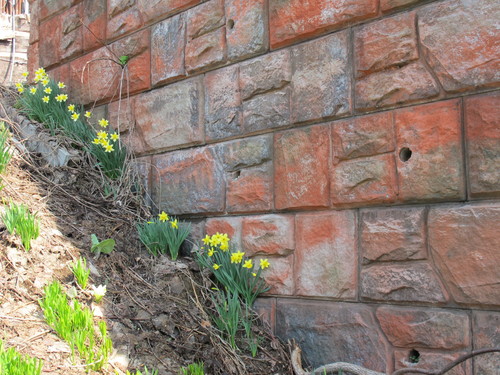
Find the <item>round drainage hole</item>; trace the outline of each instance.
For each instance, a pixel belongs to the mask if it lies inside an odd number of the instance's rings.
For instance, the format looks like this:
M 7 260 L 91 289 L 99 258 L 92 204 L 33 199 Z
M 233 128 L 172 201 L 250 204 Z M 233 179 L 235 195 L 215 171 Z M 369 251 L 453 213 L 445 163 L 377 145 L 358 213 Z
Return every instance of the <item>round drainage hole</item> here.
M 406 162 L 411 158 L 412 154 L 412 153 L 411 149 L 405 147 L 401 149 L 399 153 L 399 157 L 401 161 Z
M 417 350 L 413 349 L 411 350 L 410 350 L 408 358 L 409 362 L 415 364 L 419 362 L 420 360 L 420 354 Z
M 229 29 L 233 29 L 235 23 L 233 19 L 229 19 L 227 22 L 227 26 Z

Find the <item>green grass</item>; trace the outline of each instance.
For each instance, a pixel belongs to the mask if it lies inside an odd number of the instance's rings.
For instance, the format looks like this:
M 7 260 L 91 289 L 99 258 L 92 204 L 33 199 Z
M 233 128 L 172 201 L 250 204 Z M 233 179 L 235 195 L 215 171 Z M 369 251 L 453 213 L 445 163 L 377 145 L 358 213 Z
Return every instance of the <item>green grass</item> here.
M 4 215 L 2 215 L 2 220 L 10 234 L 14 234 L 16 233 L 20 236 L 22 244 L 27 252 L 31 249 L 31 240 L 36 239 L 39 235 L 40 230 L 39 227 L 39 221 L 37 220 L 35 215 L 31 214 L 26 206 L 15 204 L 11 202 L 5 211 Z
M 70 267 L 74 275 L 75 279 L 78 284 L 82 289 L 86 289 L 86 288 L 88 284 L 88 280 L 90 275 L 90 271 L 87 267 L 87 263 L 85 258 L 80 257 L 77 261 L 73 263 Z
M 196 362 L 180 369 L 179 375 L 205 375 L 204 366 L 203 362 L 199 362 L 199 363 Z
M 12 347 L 8 349 L 4 349 L 2 340 L 0 340 L 0 374 L 5 375 L 40 375 L 42 370 L 43 364 L 42 360 L 25 355 L 20 354 L 16 349 Z
M 112 342 L 108 335 L 105 321 L 99 321 L 96 328 L 91 310 L 87 307 L 81 305 L 78 301 L 74 300 L 69 301 L 59 282 L 56 281 L 44 288 L 45 296 L 39 303 L 43 310 L 45 319 L 48 325 L 54 329 L 60 337 L 68 343 L 72 351 L 73 358 L 77 351 L 86 364 L 87 370 L 100 370 L 107 362 L 112 349 Z
M 146 366 L 143 370 L 144 372 L 139 371 L 141 370 L 136 370 L 136 372 L 132 373 L 127 370 L 126 375 L 158 375 L 158 370 L 148 370 L 148 369 Z
M 10 151 L 10 147 L 7 142 L 10 136 L 10 134 L 6 127 L 4 122 L 0 122 L 0 174 L 4 172 L 10 160 L 12 155 Z

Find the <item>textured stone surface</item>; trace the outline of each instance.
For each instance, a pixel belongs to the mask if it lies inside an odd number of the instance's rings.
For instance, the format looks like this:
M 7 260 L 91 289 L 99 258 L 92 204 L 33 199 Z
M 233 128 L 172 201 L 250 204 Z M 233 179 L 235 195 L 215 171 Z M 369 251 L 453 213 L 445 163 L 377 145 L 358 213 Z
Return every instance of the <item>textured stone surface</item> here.
M 303 40 L 333 29 L 338 28 L 347 23 L 365 19 L 376 15 L 378 2 L 375 0 L 347 0 L 335 2 L 327 0 L 308 1 L 298 0 L 270 0 L 269 5 L 269 16 L 271 48 L 277 48 L 298 41 Z
M 470 194 L 474 197 L 481 196 L 500 196 L 500 94 L 498 92 L 487 95 L 467 98 L 465 102 L 468 167 L 469 173 Z
M 28 51 L 27 70 L 30 74 L 29 76 L 30 82 L 34 77 L 34 72 L 41 66 L 39 56 L 39 42 L 35 42 L 28 47 Z
M 369 263 L 377 261 L 394 261 L 419 260 L 427 258 L 425 223 L 425 210 L 421 208 L 396 208 L 392 209 L 383 209 L 363 210 L 361 213 L 361 246 L 363 263 Z
M 83 28 L 83 46 L 84 50 L 90 50 L 101 46 L 101 41 L 106 39 L 106 28 L 107 14 L 106 12 L 107 0 L 93 0 L 83 2 L 83 23 L 87 26 Z
M 438 86 L 431 75 L 420 62 L 415 62 L 398 69 L 378 72 L 360 79 L 356 82 L 355 95 L 356 108 L 363 110 L 368 110 L 412 102 L 437 96 L 439 92 Z
M 397 185 L 394 156 L 391 154 L 383 155 L 344 161 L 334 165 L 331 171 L 331 200 L 334 205 L 352 206 L 373 204 L 384 202 L 394 202 L 397 192 Z
M 427 302 L 432 303 L 447 302 L 446 293 L 433 269 L 426 263 L 409 263 L 407 264 L 376 264 L 363 268 L 360 275 L 361 291 L 362 297 L 371 300 L 377 300 L 405 302 Z
M 240 63 L 240 81 L 241 97 L 245 100 L 254 95 L 275 89 L 279 89 L 290 83 L 292 73 L 291 68 L 290 53 L 288 49 L 278 51 L 264 56 Z
M 211 218 L 206 221 L 205 231 L 207 235 L 212 235 L 218 232 L 228 234 L 230 241 L 230 245 L 234 250 L 241 249 L 244 251 L 241 246 L 241 239 L 242 217 L 225 217 L 223 218 Z
M 461 140 L 460 103 L 456 100 L 452 100 L 398 110 L 395 114 L 395 121 L 397 133 L 397 151 L 408 147 L 412 153 L 410 159 L 405 162 L 397 157 L 397 166 L 399 178 L 400 199 L 407 201 L 436 200 L 455 200 L 464 197 L 463 166 Z
M 355 72 L 357 77 L 361 77 L 368 74 L 391 67 L 407 64 L 411 61 L 418 59 L 418 55 L 415 24 L 415 14 L 412 12 L 388 18 L 361 26 L 355 31 L 354 44 L 356 68 Z
M 355 234 L 356 220 L 354 211 L 333 211 L 324 213 L 302 214 L 296 216 L 296 241 L 295 262 L 296 294 L 304 296 L 314 296 L 331 297 L 345 300 L 354 299 L 356 295 L 357 273 L 357 254 Z
M 39 6 L 39 10 L 40 14 L 39 15 L 41 21 L 48 17 L 57 12 L 68 8 L 75 4 L 78 0 L 38 0 Z
M 185 50 L 185 62 L 186 70 L 191 73 L 198 70 L 221 64 L 225 59 L 226 44 L 225 33 L 225 28 L 220 28 L 214 31 L 187 42 Z
M 153 174 L 153 198 L 159 209 L 174 214 L 201 213 L 220 212 L 224 210 L 224 196 L 225 186 L 223 170 L 217 161 L 212 149 L 204 147 L 192 150 L 176 151 L 153 157 L 153 165 L 158 172 Z
M 120 133 L 126 131 L 130 130 L 131 131 L 135 130 L 135 114 L 134 114 L 136 95 L 127 99 L 122 99 L 122 101 L 115 101 L 108 104 L 108 113 L 106 117 L 109 121 L 110 125 L 115 129 L 117 129 Z M 95 112 L 93 112 L 93 117 L 96 122 L 100 117 L 95 118 Z
M 272 162 L 266 162 L 264 164 L 239 170 L 235 172 L 226 174 L 227 183 L 226 200 L 226 207 L 228 212 L 250 212 L 267 211 L 272 209 L 273 205 L 272 172 Z
M 142 16 L 145 23 L 148 23 L 157 19 L 166 18 L 164 17 L 168 15 L 179 11 L 187 8 L 196 4 L 200 3 L 201 0 L 137 0 L 137 6 L 140 11 Z
M 340 160 L 351 159 L 366 156 L 370 156 L 394 151 L 395 147 L 395 134 L 391 112 L 385 112 L 378 114 L 370 115 L 344 120 L 337 121 L 332 124 L 332 150 L 334 162 Z
M 83 28 L 81 22 L 83 15 L 83 4 L 79 4 L 74 6 L 67 11 L 61 14 L 62 24 L 61 30 L 62 34 L 59 47 L 61 51 L 60 54 L 60 59 L 64 61 L 82 53 L 83 49 Z
M 451 353 L 453 354 L 446 353 L 418 350 L 419 354 L 419 358 L 418 363 L 413 363 L 410 361 L 411 349 L 394 351 L 395 363 L 395 370 L 403 368 L 417 368 L 435 372 L 442 369 L 462 355 L 466 354 L 465 352 Z M 462 363 L 445 374 L 452 375 L 470 375 L 470 363 Z M 410 375 L 416 375 L 416 373 L 410 373 Z
M 500 220 L 500 205 L 494 204 L 432 208 L 429 214 L 429 242 L 433 257 L 455 301 L 461 303 L 491 305 L 500 305 L 500 260 L 498 252 L 500 248 L 500 237 L 498 233 L 498 224 Z
M 474 349 L 500 347 L 500 312 L 475 311 L 473 314 L 473 324 L 472 328 L 473 332 L 473 341 Z M 476 357 L 474 360 L 474 374 L 494 375 L 498 373 L 498 369 L 500 369 L 500 356 L 497 352 Z
M 157 24 L 152 27 L 151 42 L 151 76 L 153 85 L 160 84 L 185 75 L 184 60 L 184 50 L 186 27 L 184 14 L 180 14 L 165 20 Z
M 135 6 L 131 6 L 134 2 L 130 0 L 108 0 L 108 19 L 106 31 L 107 39 L 115 39 L 121 36 L 137 30 L 142 27 L 143 23 L 142 17 L 139 9 Z M 116 2 L 116 6 L 112 5 Z
M 275 331 L 275 323 L 276 303 L 276 299 L 274 298 L 258 297 L 253 306 L 254 310 L 266 325 L 267 323 L 271 329 L 271 333 Z
M 142 133 L 148 150 L 157 150 L 168 147 L 201 142 L 203 138 L 203 131 L 201 115 L 202 111 L 201 94 L 201 82 L 199 78 L 189 80 L 169 85 L 156 90 L 139 95 L 136 100 L 135 105 L 136 125 Z
M 40 2 L 38 1 L 33 1 L 29 4 L 30 10 L 30 25 L 29 44 L 31 45 L 34 43 L 39 41 L 39 37 L 40 33 L 39 34 L 40 14 Z M 106 0 L 102 0 L 100 1 L 104 1 Z
M 267 258 L 271 265 L 266 269 L 262 271 L 261 275 L 264 279 L 266 283 L 270 286 L 270 290 L 265 293 L 279 295 L 293 295 L 294 291 L 294 255 L 275 257 L 270 257 L 266 256 L 258 256 L 254 258 L 255 264 L 259 265 L 260 259 Z
M 275 208 L 280 209 L 310 207 L 327 207 L 329 203 L 329 186 L 328 177 L 330 148 L 329 143 L 329 128 L 325 126 L 315 126 L 304 129 L 291 130 L 276 134 L 274 146 L 275 170 Z
M 202 4 L 187 11 L 187 34 L 189 39 L 193 39 L 217 29 L 224 25 L 225 21 L 224 8 L 224 0 L 211 0 Z
M 256 96 L 248 100 L 243 103 L 243 121 L 245 132 L 255 132 L 261 130 L 273 128 L 288 125 L 290 121 L 290 92 L 289 88 L 284 90 L 270 92 Z
M 351 109 L 350 94 L 351 89 L 350 74 L 350 66 L 348 62 L 348 32 L 339 32 L 326 37 L 293 47 L 291 51 L 294 70 L 292 77 L 293 92 L 291 101 L 293 122 L 300 122 L 336 116 L 348 113 Z
M 293 252 L 295 248 L 294 227 L 295 221 L 293 215 L 263 215 L 261 216 L 254 216 L 243 219 L 242 228 L 242 242 L 244 250 L 250 255 L 287 255 Z
M 44 67 L 48 67 L 58 62 L 61 58 L 61 53 L 62 23 L 62 19 L 59 15 L 49 20 L 41 23 L 39 29 L 40 34 L 44 36 L 38 41 L 39 47 L 39 53 L 40 65 Z
M 463 312 L 455 312 L 438 309 L 427 309 L 386 307 L 382 307 L 376 310 L 376 315 L 382 328 L 388 339 L 394 346 L 410 348 L 418 347 L 450 350 L 455 349 L 467 348 L 470 344 L 469 321 L 468 315 Z
M 459 91 L 481 87 L 497 86 L 500 81 L 500 47 L 498 43 L 498 19 L 500 19 L 500 8 L 496 0 L 449 0 L 422 8 L 418 13 L 418 24 L 424 56 L 434 71 L 446 91 Z
M 224 169 L 229 172 L 236 172 L 242 169 L 260 165 L 271 160 L 272 150 L 272 135 L 263 135 L 261 136 L 252 137 L 242 140 L 237 140 L 224 143 L 221 145 L 222 149 L 224 165 Z
M 205 131 L 208 139 L 220 139 L 240 134 L 242 121 L 241 114 L 241 101 L 239 92 L 238 77 L 238 67 L 233 65 L 229 67 L 210 72 L 205 75 L 205 111 L 206 115 Z
M 386 344 L 375 323 L 371 309 L 366 306 L 334 302 L 302 301 L 288 299 L 278 300 L 276 312 L 276 334 L 283 339 L 296 339 L 311 367 L 318 367 L 325 364 L 340 361 L 356 364 L 377 371 L 386 372 Z
M 228 54 L 229 60 L 240 60 L 266 51 L 268 46 L 266 0 L 241 1 L 243 0 L 225 0 L 226 21 L 228 22 L 226 28 L 226 35 Z

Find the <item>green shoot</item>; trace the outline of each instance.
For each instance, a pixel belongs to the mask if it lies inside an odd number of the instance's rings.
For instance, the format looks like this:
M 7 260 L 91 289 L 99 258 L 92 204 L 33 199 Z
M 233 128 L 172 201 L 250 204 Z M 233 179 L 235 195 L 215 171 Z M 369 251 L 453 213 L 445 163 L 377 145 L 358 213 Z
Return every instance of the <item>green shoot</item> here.
M 100 242 L 95 234 L 91 234 L 91 242 L 92 240 L 91 252 L 96 254 L 96 258 L 97 257 L 102 253 L 107 254 L 109 254 L 114 250 L 115 242 L 113 239 L 108 239 L 101 241 Z
M 87 267 L 87 263 L 85 258 L 80 257 L 76 262 L 71 265 L 71 269 L 75 277 L 77 283 L 82 289 L 86 289 L 88 282 L 90 271 Z
M 6 227 L 10 234 L 16 233 L 21 237 L 21 241 L 26 251 L 29 251 L 31 247 L 31 240 L 36 239 L 39 235 L 39 223 L 35 215 L 31 214 L 26 206 L 22 205 L 18 205 L 11 202 L 2 217 L 2 219 Z
M 7 143 L 8 140 L 10 135 L 6 127 L 4 122 L 0 122 L 0 174 L 4 172 L 11 158 L 10 147 Z
M 212 298 L 214 304 L 218 315 L 213 317 L 213 320 L 218 328 L 220 330 L 226 334 L 228 341 L 232 348 L 237 349 L 236 340 L 236 335 L 238 331 L 242 315 L 242 311 L 239 296 L 237 292 L 235 293 L 228 292 L 226 293 L 222 291 L 216 294 L 216 298 Z
M 195 363 L 190 364 L 186 367 L 181 368 L 179 374 L 180 375 L 205 375 L 204 367 L 204 363 L 202 362 L 198 362 L 200 363 L 195 362 Z
M 148 370 L 148 369 L 146 366 L 143 370 L 144 372 L 139 371 L 141 370 L 136 370 L 136 372 L 134 373 L 132 373 L 127 370 L 126 375 L 158 375 L 158 370 Z
M 23 356 L 12 347 L 5 350 L 3 344 L 2 340 L 0 340 L 0 374 L 5 375 L 40 375 L 42 370 L 43 361 L 29 356 Z

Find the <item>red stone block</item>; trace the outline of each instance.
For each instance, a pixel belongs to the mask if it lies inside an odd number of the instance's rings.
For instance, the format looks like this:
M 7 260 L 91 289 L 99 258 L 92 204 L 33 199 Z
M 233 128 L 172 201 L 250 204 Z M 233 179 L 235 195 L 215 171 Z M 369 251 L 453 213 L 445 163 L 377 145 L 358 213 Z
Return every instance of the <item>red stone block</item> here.
M 500 305 L 500 259 L 499 255 L 500 243 L 500 238 L 498 234 L 498 224 L 500 220 L 500 207 L 497 202 L 489 204 L 445 207 L 432 208 L 429 213 L 428 223 L 429 233 L 429 245 L 436 265 L 451 293 L 454 300 L 459 303 L 473 305 Z
M 39 34 L 40 14 L 39 7 L 40 1 L 30 2 L 30 26 L 29 43 L 30 45 L 34 43 L 39 41 Z
M 474 349 L 489 348 L 500 347 L 500 313 L 497 311 L 475 311 L 473 314 L 473 323 L 472 327 L 473 337 L 473 345 Z M 489 354 L 478 356 L 474 358 L 474 370 L 473 374 L 495 374 L 500 367 L 500 357 L 497 352 Z
M 191 9 L 187 13 L 187 32 L 188 40 L 194 39 L 222 27 L 225 23 L 224 0 L 211 0 Z
M 352 159 L 365 156 L 371 156 L 394 151 L 395 147 L 395 134 L 393 122 L 393 116 L 391 112 L 383 112 L 383 113 L 353 118 L 346 120 L 337 121 L 332 123 L 332 144 L 333 160 L 335 164 L 341 160 Z
M 382 328 L 388 339 L 394 346 L 408 348 L 428 348 L 446 350 L 468 348 L 470 344 L 469 322 L 469 318 L 466 312 L 456 311 L 450 311 L 443 309 L 418 309 L 414 307 L 410 308 L 384 307 L 377 309 L 376 315 Z
M 382 11 L 388 11 L 418 3 L 426 1 L 427 0 L 380 0 L 380 6 Z
M 415 13 L 411 12 L 363 25 L 355 29 L 354 40 L 354 45 L 356 68 L 355 72 L 357 77 L 361 77 L 374 72 L 392 67 L 405 65 L 414 60 L 418 59 L 417 40 L 415 26 Z
M 194 5 L 199 4 L 201 0 L 137 0 L 137 7 L 142 15 L 144 23 L 147 24 L 159 19 L 165 18 L 173 13 L 177 13 Z
M 434 372 L 443 369 L 452 362 L 462 355 L 467 353 L 463 351 L 454 353 L 442 352 L 436 352 L 425 350 L 418 350 L 419 355 L 417 359 L 410 358 L 415 355 L 413 349 L 401 350 L 394 350 L 395 364 L 395 370 L 406 368 L 418 368 Z M 448 375 L 471 375 L 470 368 L 470 360 L 455 367 L 446 373 Z
M 61 60 L 61 49 L 62 27 L 62 19 L 60 16 L 56 16 L 48 21 L 41 22 L 40 27 L 40 34 L 43 36 L 38 43 L 39 47 L 39 58 L 41 66 L 47 68 L 57 63 Z
M 500 8 L 497 1 L 487 0 L 463 1 L 449 0 L 431 4 L 418 10 L 418 23 L 420 39 L 423 53 L 428 63 L 434 71 L 446 91 L 453 92 L 474 90 L 481 87 L 498 87 L 500 80 L 500 48 L 498 48 L 498 20 L 500 16 Z
M 253 309 L 257 314 L 261 320 L 271 328 L 271 332 L 275 332 L 275 327 L 276 299 L 274 298 L 258 297 L 254 304 Z
M 29 79 L 31 82 L 34 78 L 35 73 L 34 73 L 41 65 L 40 66 L 39 53 L 39 42 L 35 42 L 28 47 L 28 53 L 27 70 L 29 73 Z
M 471 197 L 494 196 L 499 196 L 500 190 L 500 92 L 495 92 L 491 94 L 480 96 L 467 98 L 465 102 L 465 110 L 468 165 L 470 193 Z
M 92 1 L 87 1 L 83 2 L 84 9 L 83 14 L 83 22 L 85 26 L 83 30 L 83 47 L 85 51 L 91 50 L 97 48 L 102 47 L 106 37 L 106 32 L 107 14 L 106 12 L 107 0 L 94 0 Z
M 310 214 L 301 214 L 296 216 L 296 241 L 295 260 L 296 294 L 303 296 L 313 296 L 330 297 L 345 300 L 351 300 L 356 297 L 357 281 L 357 261 L 358 257 L 356 239 L 356 220 L 354 211 L 334 211 Z
M 229 174 L 227 178 L 227 182 L 226 203 L 228 212 L 247 212 L 268 211 L 272 209 L 273 192 L 272 191 L 272 163 L 267 163 L 260 166 L 242 169 Z
M 342 27 L 346 24 L 366 19 L 375 16 L 377 12 L 378 1 L 374 0 L 348 0 L 333 2 L 329 0 L 317 0 L 313 1 L 293 0 L 270 0 L 269 6 L 270 42 L 273 49 L 294 43 L 298 41 L 307 39 L 334 29 Z
M 60 50 L 60 56 L 63 61 L 79 55 L 83 52 L 83 27 L 81 22 L 83 15 L 83 5 L 80 3 L 61 14 L 62 24 L 61 33 L 62 31 Z
M 206 221 L 205 232 L 206 234 L 211 235 L 218 233 L 227 234 L 230 239 L 230 245 L 233 250 L 239 250 L 243 251 L 241 244 L 242 222 L 242 217 L 225 217 L 221 218 L 211 218 Z
M 288 255 L 293 252 L 295 248 L 294 227 L 294 216 L 290 215 L 265 215 L 263 216 L 255 216 L 244 218 L 242 225 L 242 243 L 245 250 L 249 256 L 257 255 L 261 255 L 265 256 L 270 255 Z
M 187 42 L 185 50 L 185 64 L 186 70 L 190 73 L 206 68 L 222 64 L 225 60 L 226 56 L 226 47 L 225 28 L 223 27 L 214 31 Z
M 282 257 L 267 257 L 267 255 L 253 258 L 256 270 L 260 263 L 260 259 L 268 259 L 270 266 L 262 271 L 261 275 L 270 289 L 266 294 L 283 295 L 293 295 L 294 287 L 293 266 L 294 262 L 293 255 Z
M 365 111 L 407 103 L 415 102 L 435 97 L 439 94 L 439 89 L 437 84 L 432 76 L 420 62 L 415 62 L 398 69 L 377 72 L 357 80 L 355 87 L 355 108 Z
M 135 115 L 134 111 L 135 107 L 135 101 L 136 97 L 133 96 L 128 98 L 126 97 L 122 98 L 121 102 L 117 100 L 108 104 L 108 118 L 110 125 L 121 133 L 127 131 L 133 130 L 135 127 Z
M 62 82 L 66 84 L 71 81 L 70 80 L 69 74 L 70 75 L 69 63 L 66 63 L 48 71 L 48 76 L 49 74 L 50 78 L 57 82 Z
M 151 64 L 151 73 L 153 85 L 165 83 L 185 75 L 184 60 L 184 54 L 186 27 L 184 13 L 170 18 L 157 24 L 152 27 L 151 54 L 152 55 Z
M 275 152 L 275 174 L 274 178 L 275 194 L 275 208 L 280 209 L 315 207 L 329 207 L 329 179 L 328 175 L 329 167 L 330 142 L 329 127 L 319 125 L 303 129 L 291 130 L 275 134 L 274 148 Z
M 395 112 L 395 120 L 397 135 L 397 166 L 399 178 L 399 198 L 404 201 L 444 200 L 456 200 L 464 198 L 463 162 L 461 143 L 460 104 L 458 99 L 402 109 Z
M 110 3 L 114 2 L 114 0 L 108 0 L 108 20 L 106 32 L 106 40 L 113 40 L 121 36 L 139 29 L 143 26 L 142 16 L 138 8 L 134 6 L 122 9 L 123 8 L 110 8 Z M 126 5 L 129 2 L 125 2 Z
M 334 165 L 331 170 L 331 200 L 333 205 L 346 207 L 363 206 L 379 203 L 389 203 L 395 201 L 397 194 L 397 182 L 394 155 L 392 154 L 381 155 L 344 161 Z
M 244 59 L 266 51 L 268 47 L 267 17 L 266 4 L 266 0 L 255 0 L 251 1 L 241 0 L 226 0 L 226 4 L 225 8 L 226 14 L 226 36 L 228 52 L 228 59 L 232 61 Z
M 78 0 L 41 0 L 37 3 L 39 3 L 39 9 L 38 7 L 40 21 L 42 21 L 54 14 L 54 13 L 62 11 L 69 8 L 80 1 Z M 46 35 L 43 36 L 46 37 Z

